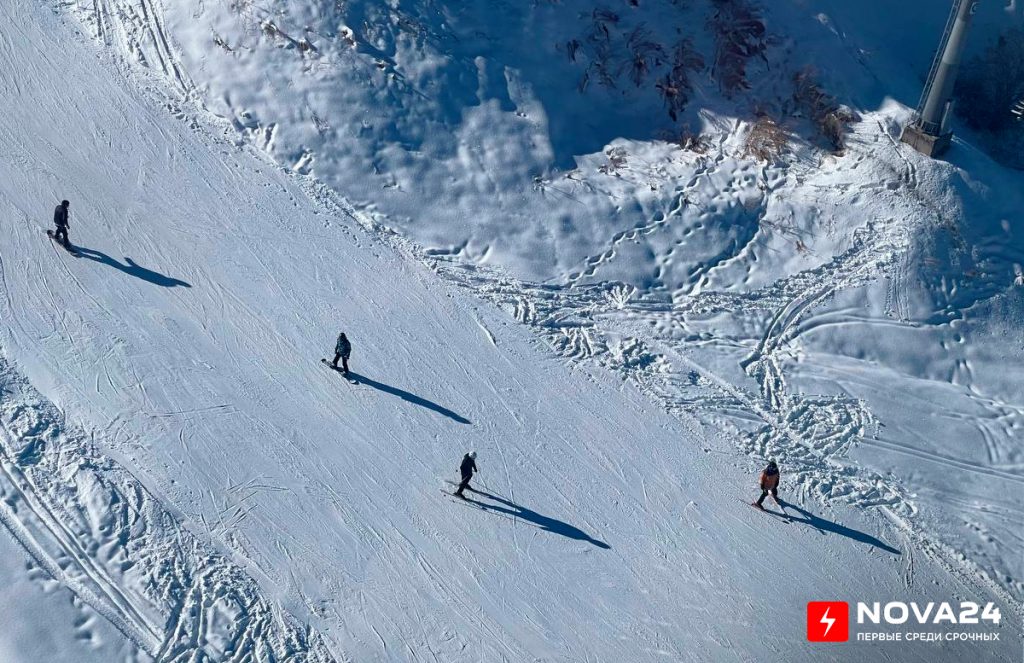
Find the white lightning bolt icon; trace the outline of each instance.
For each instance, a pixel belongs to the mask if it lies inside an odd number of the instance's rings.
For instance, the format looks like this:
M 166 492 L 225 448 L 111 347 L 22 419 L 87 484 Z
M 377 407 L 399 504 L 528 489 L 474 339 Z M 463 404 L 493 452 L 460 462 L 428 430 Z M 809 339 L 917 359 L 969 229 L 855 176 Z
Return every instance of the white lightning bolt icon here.
M 834 624 L 837 619 L 829 618 L 829 612 L 830 608 L 826 608 L 826 609 L 820 621 L 820 623 L 827 625 L 823 635 L 824 638 L 828 633 Z

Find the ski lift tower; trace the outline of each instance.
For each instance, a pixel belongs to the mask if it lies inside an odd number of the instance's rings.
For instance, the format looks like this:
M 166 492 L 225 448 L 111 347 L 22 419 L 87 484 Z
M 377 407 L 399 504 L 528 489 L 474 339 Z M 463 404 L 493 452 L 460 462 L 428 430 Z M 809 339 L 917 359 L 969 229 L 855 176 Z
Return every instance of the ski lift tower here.
M 901 140 L 927 156 L 938 156 L 951 145 L 952 132 L 947 128 L 952 106 L 952 94 L 965 44 L 967 32 L 980 0 L 955 0 L 938 50 L 932 64 L 917 110 L 915 120 L 903 130 Z

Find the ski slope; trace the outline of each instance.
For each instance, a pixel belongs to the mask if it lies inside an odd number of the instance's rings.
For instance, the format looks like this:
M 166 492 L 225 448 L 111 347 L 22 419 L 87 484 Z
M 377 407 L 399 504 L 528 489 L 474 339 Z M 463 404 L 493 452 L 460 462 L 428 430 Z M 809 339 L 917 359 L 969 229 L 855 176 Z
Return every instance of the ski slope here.
M 1016 331 L 1024 314 L 1024 242 L 1016 230 L 1024 179 L 980 154 L 966 128 L 956 125 L 957 147 L 941 161 L 922 158 L 897 140 L 916 102 L 947 12 L 931 3 L 718 0 L 618 2 L 404 2 L 276 0 L 261 3 L 112 0 L 72 5 L 83 29 L 127 66 L 144 71 L 186 121 L 215 121 L 231 139 L 263 151 L 282 167 L 314 179 L 349 201 L 366 223 L 393 230 L 424 248 L 424 257 L 450 281 L 472 288 L 539 333 L 559 354 L 577 364 L 611 369 L 635 383 L 656 402 L 719 431 L 719 449 L 748 457 L 747 473 L 768 454 L 783 460 L 804 499 L 847 503 L 904 526 L 963 572 L 1020 599 L 1024 592 L 1022 489 L 1023 384 L 1003 367 L 1024 361 Z M 977 7 L 967 56 L 982 50 L 1004 28 L 1024 22 L 1020 3 L 984 2 Z M 833 151 L 809 117 L 808 91 L 850 113 L 842 149 Z M 746 144 L 763 116 L 777 121 L 787 146 L 770 158 L 755 158 Z
M 35 2 L 0 5 L 0 21 L 19 30 L 0 33 L 3 124 L 0 128 L 0 254 L 3 292 L 0 433 L 3 545 L 26 563 L 0 566 L 6 586 L 19 593 L 22 635 L 2 640 L 4 660 L 259 660 L 542 661 L 865 660 L 1014 660 L 1021 650 L 1016 607 L 1001 591 L 928 555 L 918 537 L 846 505 L 796 499 L 791 524 L 750 509 L 755 464 L 716 439 L 716 431 L 673 413 L 611 369 L 573 363 L 474 286 L 472 265 L 453 279 L 399 238 L 369 230 L 345 202 L 200 119 L 186 117 L 159 89 L 158 79 L 130 71 L 79 32 L 75 21 Z M 888 600 L 994 600 L 1007 616 L 1002 642 L 903 649 L 853 643 L 825 652 L 804 641 L 803 604 L 812 599 Z M 463 505 L 444 496 L 463 452 L 479 451 L 481 495 Z M 320 364 L 340 329 L 350 334 L 357 385 L 350 385 Z M 70 198 L 74 257 L 43 235 L 57 200 Z M 524 289 L 522 322 L 543 300 Z M 784 497 L 794 485 L 784 473 Z

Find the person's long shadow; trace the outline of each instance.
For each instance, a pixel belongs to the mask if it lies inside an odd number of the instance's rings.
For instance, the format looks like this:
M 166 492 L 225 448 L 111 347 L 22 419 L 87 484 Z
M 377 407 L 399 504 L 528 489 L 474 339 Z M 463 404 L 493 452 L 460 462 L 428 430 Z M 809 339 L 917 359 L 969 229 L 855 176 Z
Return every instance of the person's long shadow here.
M 568 538 L 587 542 L 603 549 L 610 549 L 611 546 L 602 541 L 593 538 L 574 526 L 550 517 L 545 516 L 498 496 L 476 489 L 470 489 L 473 493 L 483 496 L 500 503 L 506 506 L 499 506 L 476 500 L 466 499 L 486 511 L 490 511 L 520 518 L 536 525 L 542 529 Z
M 158 286 L 168 288 L 180 286 L 190 288 L 190 284 L 184 281 L 167 276 L 141 266 L 134 262 L 131 258 L 125 257 L 125 263 L 123 264 L 104 253 L 100 251 L 79 246 L 74 246 L 75 251 L 82 257 L 111 267 L 126 274 Z
M 398 397 L 408 402 L 433 411 L 463 424 L 470 424 L 471 422 L 457 413 L 438 404 L 404 390 L 374 380 L 350 370 L 347 376 L 357 383 L 366 385 Z
M 780 500 L 782 505 L 799 513 L 804 517 L 800 518 L 789 515 L 790 522 L 807 524 L 822 532 L 830 532 L 847 537 L 859 542 L 874 546 L 892 554 L 901 555 L 901 551 L 889 545 L 877 538 L 868 534 L 819 517 L 794 504 Z

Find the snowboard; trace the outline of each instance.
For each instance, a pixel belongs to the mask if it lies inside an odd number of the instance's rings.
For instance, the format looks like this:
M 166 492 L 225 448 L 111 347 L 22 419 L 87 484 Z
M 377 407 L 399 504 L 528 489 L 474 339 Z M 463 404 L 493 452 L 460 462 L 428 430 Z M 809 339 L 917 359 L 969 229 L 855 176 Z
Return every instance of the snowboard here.
M 330 362 L 325 358 L 321 358 L 321 362 L 328 368 L 342 375 L 349 383 L 353 385 L 357 385 L 359 383 L 349 375 L 345 375 L 342 371 L 342 369 L 332 366 Z
M 77 251 L 74 248 L 70 243 L 66 244 L 66 245 L 57 239 L 55 234 L 51 229 L 47 229 L 46 233 L 51 240 L 63 248 L 69 253 L 74 256 L 78 255 Z

